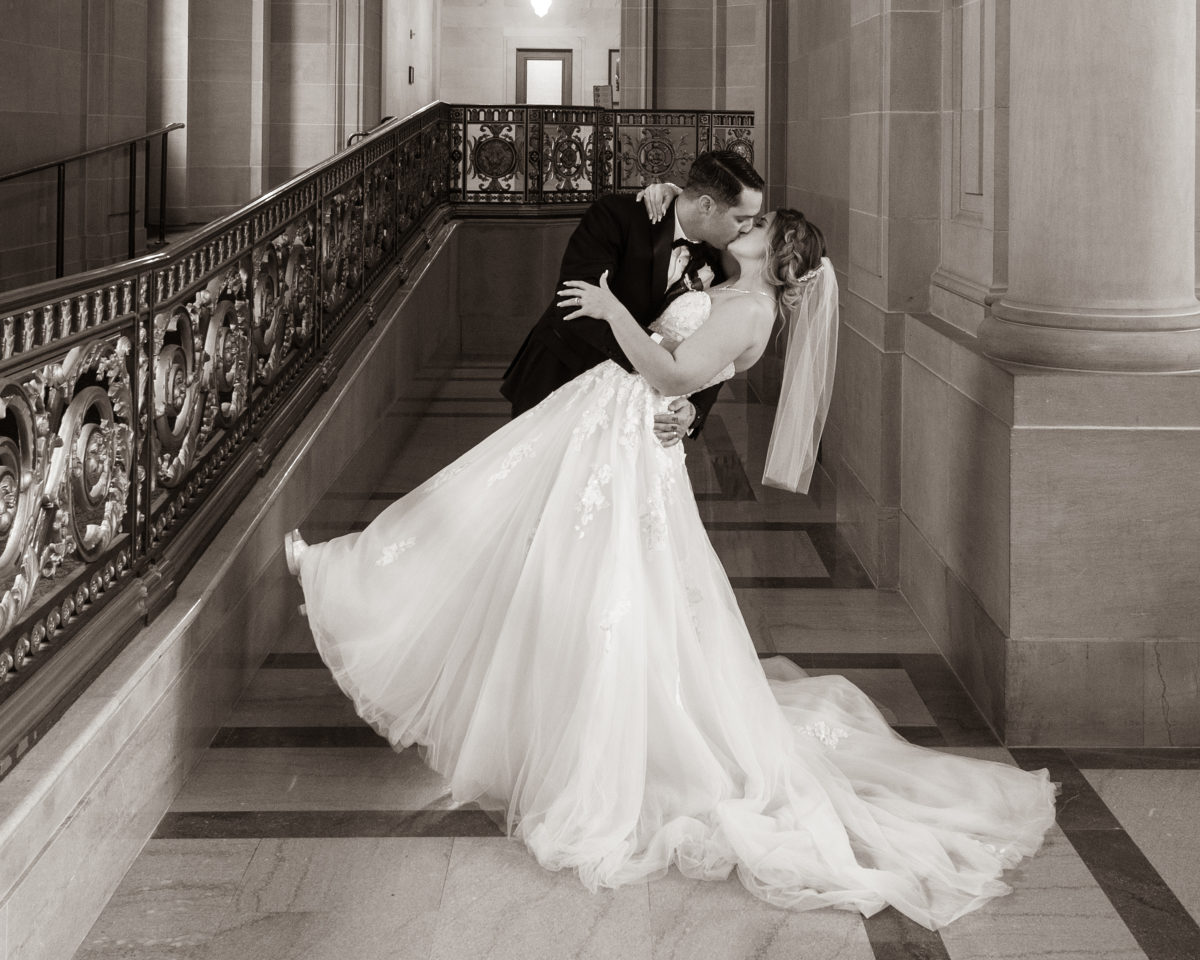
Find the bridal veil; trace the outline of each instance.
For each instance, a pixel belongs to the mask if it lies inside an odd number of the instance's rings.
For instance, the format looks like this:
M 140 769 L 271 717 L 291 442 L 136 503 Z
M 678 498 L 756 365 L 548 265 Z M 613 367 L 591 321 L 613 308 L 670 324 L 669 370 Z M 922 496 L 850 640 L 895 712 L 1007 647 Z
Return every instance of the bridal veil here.
M 780 395 L 767 453 L 763 484 L 796 492 L 807 492 L 815 464 L 818 445 L 829 409 L 834 379 L 839 315 L 837 279 L 830 258 L 822 257 L 820 265 L 807 275 L 799 303 L 784 318 L 787 342 Z

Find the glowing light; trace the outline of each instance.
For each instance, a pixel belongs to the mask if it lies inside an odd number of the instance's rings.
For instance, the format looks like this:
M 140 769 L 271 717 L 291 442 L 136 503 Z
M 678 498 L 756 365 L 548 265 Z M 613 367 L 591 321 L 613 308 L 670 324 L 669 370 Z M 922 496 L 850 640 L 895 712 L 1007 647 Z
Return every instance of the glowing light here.
M 530 0 L 533 9 L 536 15 L 540 18 L 546 15 L 551 5 L 551 0 Z

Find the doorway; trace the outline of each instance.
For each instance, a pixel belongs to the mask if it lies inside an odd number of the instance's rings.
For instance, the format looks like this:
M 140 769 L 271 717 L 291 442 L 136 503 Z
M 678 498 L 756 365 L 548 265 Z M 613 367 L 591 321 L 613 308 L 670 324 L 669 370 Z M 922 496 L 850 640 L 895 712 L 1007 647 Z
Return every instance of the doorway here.
M 572 75 L 572 51 L 568 49 L 536 49 L 522 48 L 516 50 L 516 103 L 521 104 L 554 105 L 570 105 L 572 101 L 571 79 Z

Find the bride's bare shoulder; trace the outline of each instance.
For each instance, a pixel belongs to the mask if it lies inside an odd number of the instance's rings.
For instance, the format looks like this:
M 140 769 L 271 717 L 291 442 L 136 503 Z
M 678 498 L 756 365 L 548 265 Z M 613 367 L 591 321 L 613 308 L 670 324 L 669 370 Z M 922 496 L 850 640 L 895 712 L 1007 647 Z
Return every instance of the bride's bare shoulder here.
M 773 298 L 758 293 L 722 288 L 715 288 L 710 292 L 711 308 L 711 316 L 737 317 L 752 322 L 770 319 L 773 323 L 775 311 L 775 302 Z

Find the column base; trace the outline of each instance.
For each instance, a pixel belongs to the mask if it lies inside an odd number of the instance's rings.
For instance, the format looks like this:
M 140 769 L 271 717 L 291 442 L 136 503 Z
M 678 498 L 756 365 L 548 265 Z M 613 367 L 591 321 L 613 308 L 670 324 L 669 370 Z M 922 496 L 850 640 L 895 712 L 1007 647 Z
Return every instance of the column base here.
M 1194 561 L 1200 549 L 1200 474 L 1200 375 L 1069 372 L 996 364 L 981 356 L 977 341 L 933 317 L 906 318 L 901 425 L 900 589 L 989 722 L 1009 745 L 1199 746 L 1200 736 L 1200 575 Z
M 1119 312 L 1079 311 L 1070 314 L 1026 307 L 1002 301 L 983 319 L 978 335 L 983 352 L 992 359 L 1018 364 L 1075 371 L 1148 373 L 1200 371 L 1200 304 L 1188 305 L 1176 311 Z

